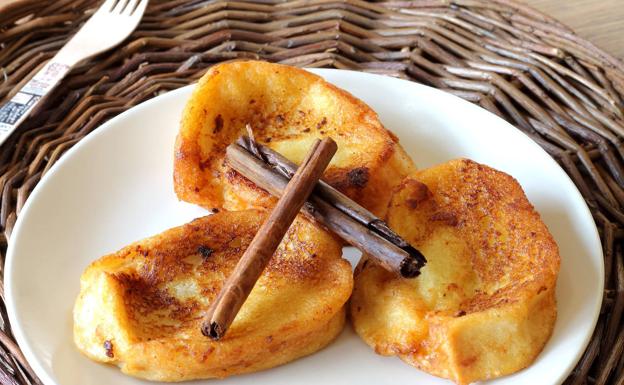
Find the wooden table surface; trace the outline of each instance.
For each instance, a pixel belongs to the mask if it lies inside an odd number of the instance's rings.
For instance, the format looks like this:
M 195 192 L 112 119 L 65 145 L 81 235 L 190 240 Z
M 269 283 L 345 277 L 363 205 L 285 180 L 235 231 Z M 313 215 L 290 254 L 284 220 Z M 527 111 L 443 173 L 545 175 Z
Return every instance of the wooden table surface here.
M 588 40 L 620 60 L 624 61 L 624 0 L 521 0 L 538 10 L 557 19 L 571 28 L 580 36 Z

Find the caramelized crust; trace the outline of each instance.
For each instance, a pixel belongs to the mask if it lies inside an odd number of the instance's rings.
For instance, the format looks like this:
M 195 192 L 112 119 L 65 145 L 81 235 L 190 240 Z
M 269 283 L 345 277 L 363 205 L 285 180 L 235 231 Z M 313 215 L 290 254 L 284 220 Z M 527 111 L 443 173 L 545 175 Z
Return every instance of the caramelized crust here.
M 289 230 L 225 337 L 217 343 L 200 334 L 201 319 L 264 219 L 265 213 L 257 211 L 237 212 L 224 212 L 194 220 L 190 223 L 136 243 L 92 263 L 81 276 L 81 291 L 74 308 L 74 338 L 79 350 L 94 360 L 117 365 L 127 374 L 151 380 L 175 381 L 226 376 L 259 370 L 282 364 L 320 349 L 333 340 L 343 328 L 345 317 L 344 305 L 352 290 L 352 275 L 349 263 L 341 258 L 341 246 L 331 235 L 304 219 L 298 218 Z
M 388 224 L 421 251 L 429 259 L 419 278 L 408 280 L 393 276 L 369 260 L 363 259 L 356 271 L 351 307 L 352 321 L 357 332 L 378 354 L 399 356 L 405 361 L 432 374 L 450 379 L 460 384 L 493 378 L 512 373 L 529 365 L 540 352 L 551 334 L 556 317 L 555 288 L 560 262 L 557 245 L 517 182 L 507 174 L 468 160 L 457 160 L 417 172 L 405 179 L 393 194 L 387 215 Z
M 225 148 L 246 132 L 245 125 L 250 124 L 258 141 L 281 153 L 296 163 L 300 163 L 315 139 L 330 136 L 338 143 L 338 151 L 324 175 L 325 180 L 378 215 L 382 215 L 387 206 L 389 191 L 414 169 L 412 162 L 398 143 L 397 139 L 379 122 L 377 114 L 365 104 L 348 93 L 326 82 L 318 76 L 297 68 L 263 62 L 248 61 L 222 64 L 212 67 L 200 80 L 184 111 L 175 148 L 174 175 L 175 191 L 180 199 L 209 208 L 217 207 L 231 210 L 270 207 L 276 200 L 224 164 Z

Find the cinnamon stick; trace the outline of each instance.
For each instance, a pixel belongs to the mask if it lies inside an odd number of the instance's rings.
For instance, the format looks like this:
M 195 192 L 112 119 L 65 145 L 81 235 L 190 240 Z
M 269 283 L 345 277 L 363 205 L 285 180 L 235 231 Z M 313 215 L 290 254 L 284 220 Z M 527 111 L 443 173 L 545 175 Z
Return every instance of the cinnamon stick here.
M 320 180 L 315 187 L 313 194 L 317 195 L 344 213 L 351 218 L 359 222 L 398 247 L 404 250 L 423 265 L 427 262 L 424 256 L 401 237 L 387 226 L 387 224 L 365 208 L 361 206 L 339 191 L 335 189 L 324 181 Z M 290 179 L 297 169 L 297 165 L 292 162 L 280 154 L 265 146 L 258 143 L 250 136 L 243 136 L 238 139 L 236 143 L 267 163 L 275 169 L 279 173 Z
M 262 225 L 239 261 L 203 320 L 201 328 L 202 334 L 218 341 L 225 334 L 288 229 L 315 186 L 337 149 L 336 143 L 331 138 L 327 138 L 322 141 L 317 140 L 301 165 L 283 190 L 283 194 L 270 214 Z
M 347 242 L 373 258 L 383 267 L 404 277 L 409 278 L 416 277 L 426 262 L 425 257 L 393 231 L 381 220 L 346 196 L 324 182 L 319 180 L 314 191 L 303 208 L 304 213 L 325 226 Z M 281 194 L 288 182 L 288 176 L 297 167 L 278 153 L 244 137 L 226 149 L 226 160 L 230 166 L 260 187 L 277 197 Z

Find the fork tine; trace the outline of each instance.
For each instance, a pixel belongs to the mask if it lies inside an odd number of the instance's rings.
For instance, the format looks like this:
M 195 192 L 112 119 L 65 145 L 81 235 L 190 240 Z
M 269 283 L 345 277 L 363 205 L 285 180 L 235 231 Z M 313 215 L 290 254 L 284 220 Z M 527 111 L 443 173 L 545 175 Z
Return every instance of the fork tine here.
M 137 0 L 128 0 L 128 1 L 125 7 L 122 12 L 122 13 L 124 16 L 128 16 L 132 14 L 132 13 L 135 9 L 137 5 Z
M 111 12 L 111 11 L 117 0 L 105 0 L 96 11 L 95 13 L 103 13 L 101 12 L 107 13 Z
M 111 11 L 111 13 L 117 14 L 121 14 L 127 2 L 127 0 L 119 0 L 115 6 Z
M 139 0 L 138 4 L 135 8 L 132 13 L 132 16 L 135 17 L 141 18 L 148 4 L 149 0 Z

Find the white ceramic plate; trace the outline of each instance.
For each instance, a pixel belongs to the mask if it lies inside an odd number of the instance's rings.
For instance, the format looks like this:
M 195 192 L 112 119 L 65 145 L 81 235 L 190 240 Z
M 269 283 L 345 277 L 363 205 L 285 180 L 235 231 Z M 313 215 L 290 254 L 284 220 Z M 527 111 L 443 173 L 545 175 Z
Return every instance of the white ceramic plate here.
M 203 210 L 177 200 L 172 187 L 173 145 L 182 109 L 192 90 L 191 86 L 155 98 L 110 120 L 69 151 L 41 181 L 31 195 L 16 224 L 8 251 L 5 274 L 6 299 L 11 323 L 17 339 L 32 367 L 46 384 L 77 385 L 141 384 L 145 382 L 122 375 L 116 368 L 95 363 L 82 356 L 72 343 L 72 307 L 79 290 L 79 275 L 90 262 L 131 242 L 146 237 L 204 214 Z M 427 167 L 456 157 L 467 157 L 505 171 L 518 179 L 559 244 L 562 260 L 557 292 L 559 314 L 553 336 L 534 364 L 520 373 L 490 382 L 494 384 L 560 384 L 575 365 L 589 340 L 597 319 L 603 291 L 603 258 L 598 234 L 590 213 L 577 189 L 558 165 L 538 146 L 514 127 L 483 109 L 446 93 L 407 81 L 356 72 L 332 70 L 313 70 L 318 74 L 362 99 L 377 111 L 383 123 L 398 135 L 403 145 L 419 167 Z M 280 367 L 249 375 L 230 377 L 219 384 L 395 384 L 400 383 L 447 384 L 451 382 L 430 376 L 393 358 L 377 356 L 347 327 L 337 341 L 317 354 Z

